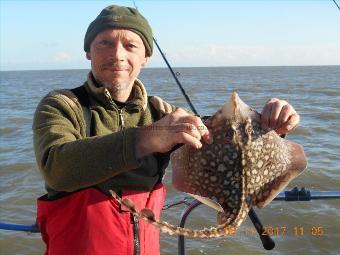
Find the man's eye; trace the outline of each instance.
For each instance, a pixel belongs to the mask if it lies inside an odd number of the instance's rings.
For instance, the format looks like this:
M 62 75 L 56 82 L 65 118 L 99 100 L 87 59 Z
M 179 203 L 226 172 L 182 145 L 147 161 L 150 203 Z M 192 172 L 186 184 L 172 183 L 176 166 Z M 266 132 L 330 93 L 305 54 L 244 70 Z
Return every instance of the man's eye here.
M 106 40 L 103 40 L 99 43 L 104 46 L 108 46 L 112 44 L 110 42 Z
M 130 43 L 127 45 L 129 48 L 136 48 L 138 47 L 134 44 Z
M 108 49 L 113 47 L 113 43 L 110 41 L 104 39 L 104 40 L 99 41 L 97 44 L 97 48 L 102 49 Z

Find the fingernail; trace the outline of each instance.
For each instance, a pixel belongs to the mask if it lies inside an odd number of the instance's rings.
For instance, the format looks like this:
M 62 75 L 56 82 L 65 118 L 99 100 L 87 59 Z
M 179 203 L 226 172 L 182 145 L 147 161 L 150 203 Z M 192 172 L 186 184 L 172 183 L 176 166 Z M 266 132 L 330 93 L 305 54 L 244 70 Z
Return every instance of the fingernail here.
M 206 133 L 208 134 L 205 134 L 203 138 L 204 138 L 204 141 L 208 144 L 212 144 L 213 140 L 212 134 L 210 133 Z

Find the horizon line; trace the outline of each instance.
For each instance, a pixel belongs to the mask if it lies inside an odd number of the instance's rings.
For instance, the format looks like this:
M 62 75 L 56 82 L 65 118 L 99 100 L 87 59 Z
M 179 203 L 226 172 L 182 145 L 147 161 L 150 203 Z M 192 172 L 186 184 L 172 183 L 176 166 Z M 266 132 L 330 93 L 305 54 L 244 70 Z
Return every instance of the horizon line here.
M 256 67 L 329 67 L 333 67 L 340 66 L 340 64 L 322 64 L 318 65 L 251 65 L 248 66 L 244 65 L 222 66 L 191 66 L 193 67 L 187 66 L 172 66 L 172 68 L 240 68 L 245 67 L 243 68 Z M 0 72 L 12 72 L 31 71 L 57 71 L 78 70 L 92 70 L 89 68 L 79 68 L 61 69 L 57 68 L 55 69 L 24 69 L 18 70 L 14 69 L 10 70 L 0 70 Z M 163 67 L 145 67 L 140 70 L 151 69 L 167 69 L 169 68 L 165 66 Z

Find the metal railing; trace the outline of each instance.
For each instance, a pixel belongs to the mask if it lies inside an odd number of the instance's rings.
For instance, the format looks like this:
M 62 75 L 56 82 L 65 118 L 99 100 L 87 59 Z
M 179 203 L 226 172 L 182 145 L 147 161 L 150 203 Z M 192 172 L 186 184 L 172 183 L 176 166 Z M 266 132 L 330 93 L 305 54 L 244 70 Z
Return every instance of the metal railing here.
M 288 202 L 299 201 L 303 201 L 335 199 L 340 199 L 340 191 L 311 191 L 304 188 L 299 189 L 296 187 L 291 190 L 282 192 L 280 192 L 274 199 L 274 201 L 284 201 Z M 173 207 L 184 203 L 187 207 L 182 212 L 180 221 L 179 226 L 184 228 L 187 219 L 192 211 L 196 208 L 202 204 L 202 203 L 190 197 L 185 198 L 180 200 L 173 203 L 168 204 L 163 207 L 163 211 Z M 37 224 L 36 223 L 29 225 L 6 223 L 0 222 L 0 229 L 7 230 L 17 231 L 21 231 L 33 233 L 38 233 L 40 232 Z M 268 250 L 272 249 L 276 246 L 274 242 L 269 235 L 263 236 L 260 231 L 259 236 L 261 239 L 264 248 Z M 178 255 L 185 255 L 185 236 L 178 236 Z M 257 228 L 262 228 L 262 226 L 258 226 Z M 270 237 L 265 239 L 264 237 Z
M 283 201 L 290 202 L 318 200 L 331 199 L 340 199 L 340 191 L 310 191 L 303 188 L 299 189 L 296 187 L 289 191 L 280 192 L 274 199 L 274 201 Z M 193 199 L 192 200 L 182 213 L 179 225 L 180 227 L 184 228 L 187 219 L 191 212 L 200 205 L 202 204 L 200 201 Z M 263 238 L 265 237 L 269 237 L 269 235 L 261 235 L 262 232 L 258 233 L 263 245 L 264 249 L 269 250 L 273 249 L 275 246 L 275 242 L 270 238 Z M 185 255 L 185 237 L 181 235 L 178 238 L 178 255 Z M 262 225 L 256 229 L 261 227 L 262 229 Z

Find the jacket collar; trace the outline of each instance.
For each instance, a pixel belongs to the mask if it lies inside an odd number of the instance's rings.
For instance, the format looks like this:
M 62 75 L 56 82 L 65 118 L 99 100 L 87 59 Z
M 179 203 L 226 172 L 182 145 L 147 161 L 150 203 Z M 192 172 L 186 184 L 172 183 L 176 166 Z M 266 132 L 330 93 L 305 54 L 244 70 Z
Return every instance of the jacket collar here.
M 101 86 L 100 87 L 96 81 L 95 81 L 93 77 L 92 72 L 89 72 L 87 79 L 87 83 L 85 85 L 88 89 L 88 91 L 102 104 L 103 104 L 108 107 L 113 107 L 111 106 L 117 107 L 117 106 L 114 101 L 113 101 L 109 92 L 105 87 Z M 128 105 L 135 106 L 140 106 L 144 112 L 147 106 L 147 93 L 143 84 L 140 80 L 136 78 L 131 93 L 133 93 L 133 98 L 125 103 Z

